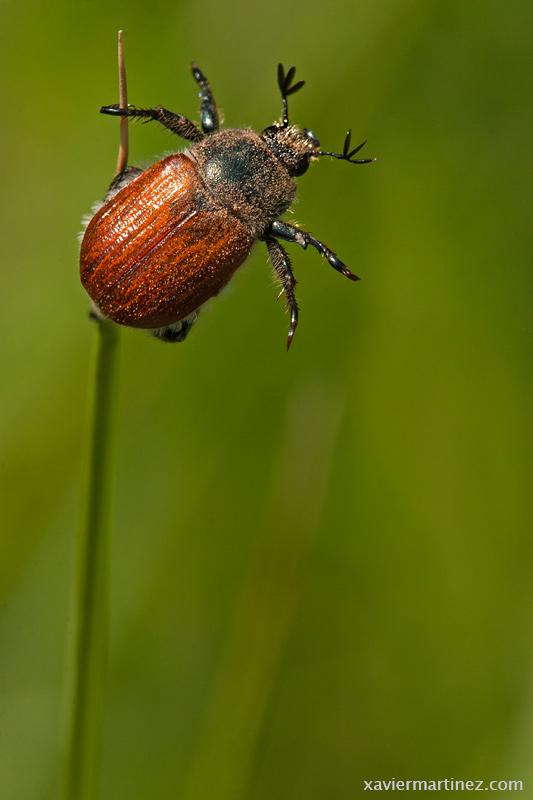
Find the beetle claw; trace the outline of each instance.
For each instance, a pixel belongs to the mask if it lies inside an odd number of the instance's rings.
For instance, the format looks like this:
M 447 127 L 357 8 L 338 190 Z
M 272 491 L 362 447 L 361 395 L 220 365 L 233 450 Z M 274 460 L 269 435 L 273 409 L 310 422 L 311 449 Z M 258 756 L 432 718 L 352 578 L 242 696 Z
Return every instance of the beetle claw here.
M 342 274 L 349 279 L 355 282 L 361 280 L 361 278 L 355 274 L 351 272 L 348 268 L 344 268 L 344 270 L 342 270 Z
M 114 116 L 127 116 L 127 109 L 122 108 L 117 104 L 113 104 L 109 105 L 100 107 L 100 113 L 109 115 Z

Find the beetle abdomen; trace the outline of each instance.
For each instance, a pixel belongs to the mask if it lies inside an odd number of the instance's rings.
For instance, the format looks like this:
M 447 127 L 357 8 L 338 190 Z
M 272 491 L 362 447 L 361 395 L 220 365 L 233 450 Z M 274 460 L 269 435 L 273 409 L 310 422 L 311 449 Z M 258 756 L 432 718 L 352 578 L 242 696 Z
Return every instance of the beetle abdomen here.
M 170 324 L 185 317 L 219 292 L 248 254 L 253 242 L 253 237 L 242 222 L 223 207 L 217 207 L 198 176 L 197 167 L 186 154 L 174 154 L 160 161 L 150 167 L 106 202 L 90 221 L 82 242 L 80 257 L 81 281 L 89 295 L 104 315 L 120 324 L 142 328 L 154 328 Z

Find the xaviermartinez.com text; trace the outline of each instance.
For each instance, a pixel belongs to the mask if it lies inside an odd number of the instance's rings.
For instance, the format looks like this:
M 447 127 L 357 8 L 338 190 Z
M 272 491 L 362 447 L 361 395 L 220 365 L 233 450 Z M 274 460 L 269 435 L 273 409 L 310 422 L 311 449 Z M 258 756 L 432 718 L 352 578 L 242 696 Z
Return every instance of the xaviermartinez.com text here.
M 385 780 L 379 779 L 363 780 L 363 790 L 369 792 L 400 792 L 405 791 L 436 792 L 440 791 L 473 792 L 479 791 L 492 792 L 524 792 L 524 782 L 520 780 L 486 780 L 482 779 L 476 780 L 446 779 L 437 780 L 391 779 Z

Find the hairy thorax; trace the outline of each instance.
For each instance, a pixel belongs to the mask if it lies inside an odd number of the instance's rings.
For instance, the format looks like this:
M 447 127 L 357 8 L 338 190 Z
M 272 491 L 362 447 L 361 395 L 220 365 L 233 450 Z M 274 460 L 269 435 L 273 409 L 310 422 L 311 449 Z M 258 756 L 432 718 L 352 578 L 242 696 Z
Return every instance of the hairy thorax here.
M 195 160 L 199 167 L 201 176 L 207 188 L 217 203 L 229 209 L 249 227 L 255 236 L 260 235 L 270 223 L 288 209 L 295 195 L 296 187 L 294 180 L 272 151 L 255 131 L 243 129 L 229 129 L 211 135 L 189 150 L 188 155 Z

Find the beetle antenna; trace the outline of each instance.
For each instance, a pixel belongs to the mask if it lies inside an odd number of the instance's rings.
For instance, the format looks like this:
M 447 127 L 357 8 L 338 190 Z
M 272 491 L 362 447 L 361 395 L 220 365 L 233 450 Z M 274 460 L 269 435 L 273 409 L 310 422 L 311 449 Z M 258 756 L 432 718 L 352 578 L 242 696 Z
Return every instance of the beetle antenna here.
M 118 70 L 119 92 L 119 109 L 127 109 L 127 85 L 123 41 L 123 30 L 118 30 Z M 117 162 L 116 172 L 117 176 L 122 174 L 127 167 L 129 142 L 128 139 L 128 117 L 123 115 L 120 119 L 120 141 Z
M 295 75 L 295 68 L 293 65 L 286 74 L 283 66 L 280 62 L 278 66 L 277 76 L 278 84 L 282 97 L 282 127 L 287 128 L 289 123 L 288 118 L 288 105 L 287 100 L 288 96 L 300 90 L 304 85 L 306 81 L 299 81 L 293 85 L 291 85 Z
M 329 156 L 340 160 L 344 160 L 350 163 L 357 164 L 366 164 L 374 162 L 377 159 L 373 158 L 359 159 L 354 159 L 353 156 L 361 150 L 366 145 L 367 139 L 350 151 L 351 141 L 351 130 L 348 130 L 345 139 L 342 153 L 338 153 L 326 151 L 320 151 L 316 154 L 319 156 Z

